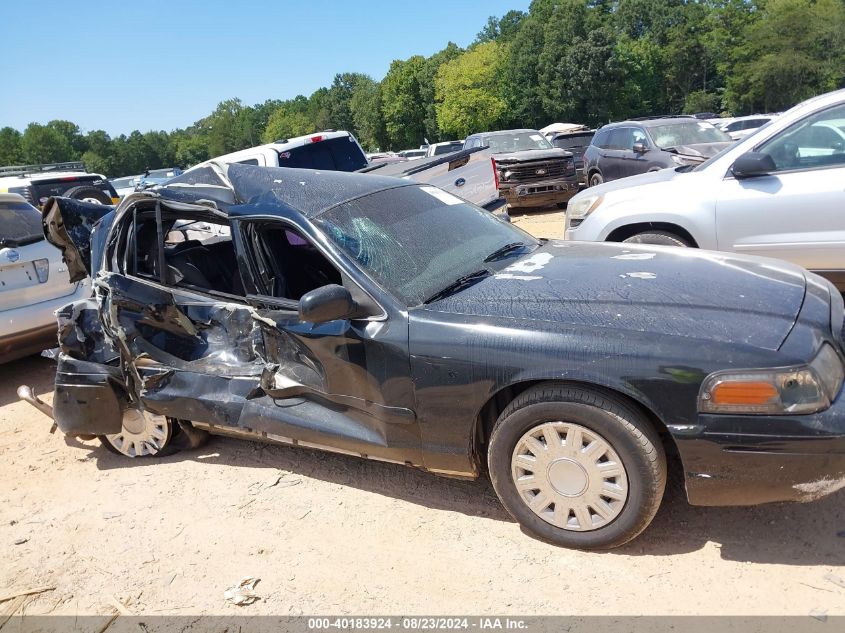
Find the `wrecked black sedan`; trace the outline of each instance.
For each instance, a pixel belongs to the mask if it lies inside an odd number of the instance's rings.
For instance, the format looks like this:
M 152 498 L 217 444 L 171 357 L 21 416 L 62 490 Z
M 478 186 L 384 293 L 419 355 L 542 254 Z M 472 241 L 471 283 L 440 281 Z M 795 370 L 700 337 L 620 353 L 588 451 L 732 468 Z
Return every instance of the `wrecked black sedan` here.
M 785 262 L 679 249 L 540 240 L 439 189 L 396 179 L 332 172 L 214 164 L 187 172 L 162 189 L 131 194 L 115 209 L 59 198 L 49 200 L 44 213 L 45 233 L 63 252 L 74 280 L 92 273 L 95 298 L 69 305 L 59 313 L 60 347 L 54 397 L 54 421 L 68 435 L 99 436 L 107 447 L 132 458 L 166 454 L 176 446 L 193 446 L 209 433 L 323 449 L 412 466 L 448 476 L 477 477 L 485 463 L 503 504 L 528 533 L 558 544 L 582 548 L 613 548 L 635 537 L 649 524 L 661 503 L 669 463 L 681 470 L 691 504 L 734 505 L 817 498 L 845 486 L 845 402 L 843 398 L 843 301 L 827 281 Z

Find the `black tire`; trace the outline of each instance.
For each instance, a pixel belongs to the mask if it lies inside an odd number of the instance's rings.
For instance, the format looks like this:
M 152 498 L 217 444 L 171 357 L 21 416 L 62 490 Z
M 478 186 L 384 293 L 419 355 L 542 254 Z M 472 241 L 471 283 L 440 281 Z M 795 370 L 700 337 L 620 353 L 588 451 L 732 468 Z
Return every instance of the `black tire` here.
M 553 544 L 580 549 L 609 549 L 620 546 L 634 538 L 648 526 L 660 506 L 666 483 L 666 459 L 661 442 L 654 428 L 645 416 L 622 398 L 602 391 L 544 383 L 521 394 L 501 414 L 492 431 L 488 451 L 488 467 L 492 483 L 503 505 L 529 535 Z M 627 497 L 620 512 L 612 521 L 597 529 L 578 531 L 555 526 L 531 510 L 518 491 L 511 473 L 511 461 L 518 442 L 525 433 L 541 424 L 554 421 L 562 421 L 577 424 L 600 436 L 616 452 L 624 467 L 628 486 Z
M 603 183 L 604 181 L 602 174 L 597 171 L 590 175 L 588 186 L 590 187 L 599 185 Z
M 107 194 L 107 193 L 95 187 L 82 185 L 70 188 L 63 195 L 66 197 L 78 200 L 92 200 L 105 205 L 112 205 L 112 200 Z
M 625 243 L 646 244 L 681 247 L 690 247 L 690 244 L 684 239 L 677 235 L 667 231 L 648 231 L 634 235 L 622 241 Z

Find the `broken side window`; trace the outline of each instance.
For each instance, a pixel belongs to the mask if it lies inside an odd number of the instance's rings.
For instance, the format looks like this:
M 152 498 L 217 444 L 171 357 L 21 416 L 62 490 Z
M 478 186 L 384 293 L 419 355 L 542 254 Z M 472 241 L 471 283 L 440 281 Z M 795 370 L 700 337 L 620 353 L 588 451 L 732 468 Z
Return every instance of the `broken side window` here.
M 307 292 L 329 284 L 342 284 L 342 277 L 332 263 L 301 233 L 293 227 L 282 223 L 248 222 L 243 225 L 244 240 L 259 292 L 263 295 L 276 298 L 297 301 Z
M 213 294 L 241 297 L 245 295 L 228 222 L 216 217 L 192 217 L 188 214 L 177 214 L 161 208 L 159 222 L 156 208 L 134 209 L 132 218 L 128 221 L 124 239 L 117 260 L 118 272 L 152 280 L 165 285 L 183 287 Z

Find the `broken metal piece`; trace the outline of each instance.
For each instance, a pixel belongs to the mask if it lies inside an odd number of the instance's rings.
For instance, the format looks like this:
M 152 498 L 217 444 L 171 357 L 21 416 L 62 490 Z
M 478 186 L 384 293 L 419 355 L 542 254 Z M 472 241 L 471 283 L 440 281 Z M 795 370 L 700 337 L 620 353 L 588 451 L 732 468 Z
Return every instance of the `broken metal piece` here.
M 17 392 L 19 399 L 28 403 L 46 415 L 52 420 L 54 419 L 53 408 L 49 405 L 38 398 L 30 387 L 26 385 L 22 385 L 18 387 Z M 54 420 L 50 432 L 51 434 L 55 432 L 57 427 L 56 423 Z

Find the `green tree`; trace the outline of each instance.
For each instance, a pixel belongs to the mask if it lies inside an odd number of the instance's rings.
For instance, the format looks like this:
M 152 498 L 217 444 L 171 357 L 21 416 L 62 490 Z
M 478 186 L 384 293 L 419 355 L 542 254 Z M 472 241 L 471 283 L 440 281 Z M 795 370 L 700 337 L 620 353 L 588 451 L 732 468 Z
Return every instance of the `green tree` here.
M 744 43 L 736 49 L 734 68 L 727 81 L 726 100 L 731 111 L 738 113 L 757 111 L 771 112 L 786 108 L 813 95 L 840 87 L 845 83 L 845 8 L 841 0 L 767 0 L 758 19 L 748 24 L 744 30 Z
M 21 139 L 21 146 L 22 158 L 24 162 L 33 164 L 70 161 L 75 158 L 72 146 L 67 138 L 53 127 L 46 126 L 35 123 L 30 123 L 25 130 Z
M 314 126 L 307 113 L 307 104 L 298 104 L 293 101 L 283 102 L 270 116 L 262 140 L 267 143 L 307 134 L 314 131 Z
M 425 113 L 423 122 L 424 136 L 431 142 L 435 142 L 448 139 L 443 138 L 437 119 L 435 96 L 435 78 L 442 65 L 456 58 L 462 54 L 463 50 L 450 41 L 445 48 L 426 59 L 418 74 L 420 98 L 423 102 Z
M 356 135 L 361 144 L 369 150 L 384 149 L 388 147 L 387 133 L 381 107 L 382 98 L 380 84 L 368 78 L 368 80 L 359 82 L 353 94 L 349 104 Z
M 21 145 L 21 133 L 13 128 L 9 127 L 3 127 L 0 131 L 0 166 L 14 165 L 23 162 L 23 153 Z
M 507 109 L 507 104 L 501 95 L 499 81 L 501 64 L 507 47 L 493 40 L 476 46 L 462 55 L 441 66 L 435 81 L 438 125 L 443 132 L 458 138 L 462 138 L 473 132 L 485 131 L 498 127 Z
M 419 146 L 425 135 L 425 104 L 421 93 L 420 76 L 424 68 L 426 59 L 417 55 L 405 60 L 394 60 L 382 82 L 382 109 L 387 133 L 391 146 L 398 149 Z
M 497 40 L 501 43 L 509 42 L 518 31 L 522 21 L 527 14 L 524 11 L 510 10 L 500 18 L 493 16 L 489 17 L 484 27 L 477 35 L 474 43 L 483 43 L 488 41 Z

